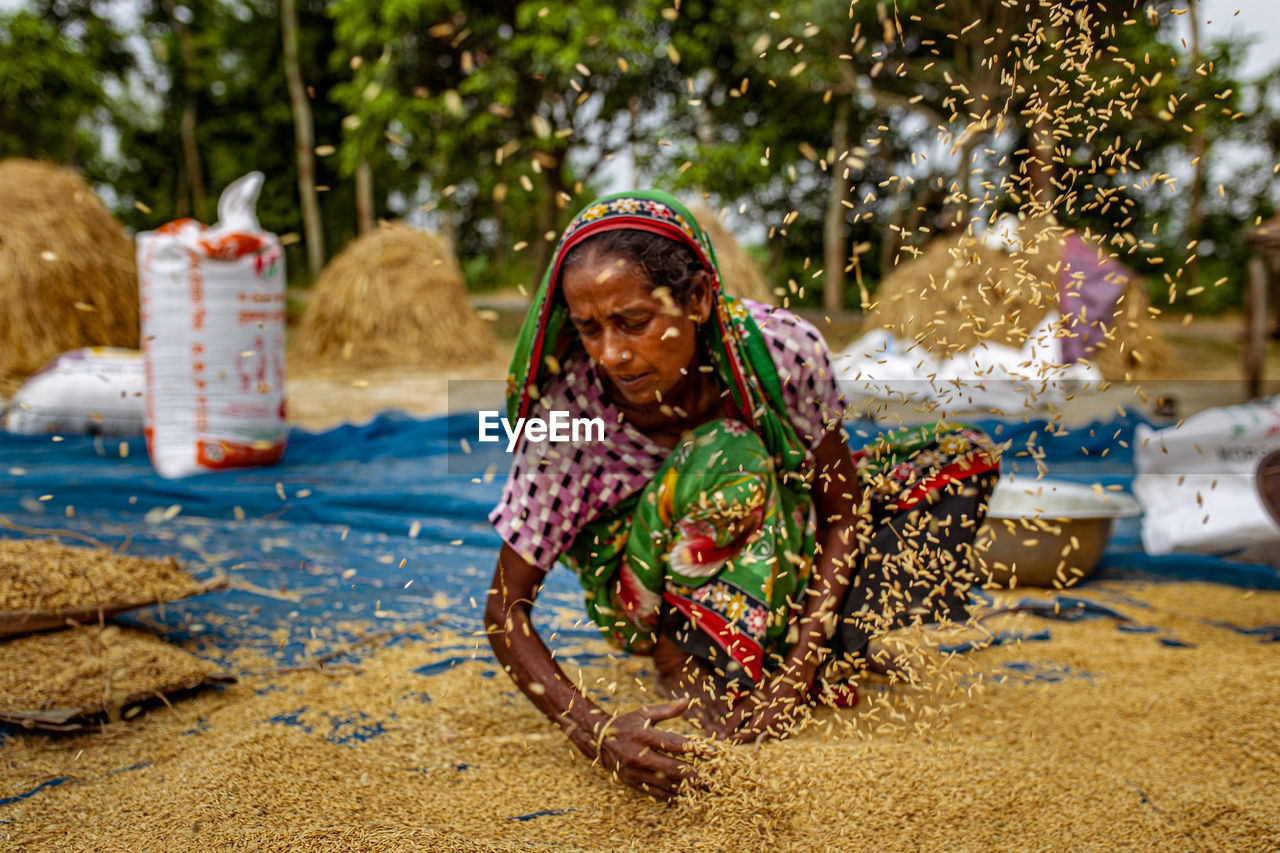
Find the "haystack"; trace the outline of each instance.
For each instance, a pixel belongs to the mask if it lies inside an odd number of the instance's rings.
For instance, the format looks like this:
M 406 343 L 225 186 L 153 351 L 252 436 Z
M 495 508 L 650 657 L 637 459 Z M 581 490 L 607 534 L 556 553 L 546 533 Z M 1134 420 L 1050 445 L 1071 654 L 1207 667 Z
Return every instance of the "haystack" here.
M 112 346 L 136 349 L 139 345 L 139 300 L 133 242 L 77 170 L 20 158 L 0 161 L 0 385 L 9 385 L 38 369 L 59 353 L 86 346 Z
M 776 299 L 759 265 L 739 243 L 718 216 L 706 204 L 694 203 L 688 209 L 711 240 L 719 263 L 724 289 L 731 295 L 744 297 L 768 304 L 776 304 Z
M 308 302 L 295 352 L 302 360 L 366 367 L 398 365 L 433 366 L 473 362 L 492 358 L 496 350 L 492 333 L 471 306 L 458 262 L 438 237 L 402 223 L 388 223 L 351 243 L 324 269 Z
M 867 323 L 873 328 L 883 328 L 902 339 L 922 342 L 933 355 L 944 358 L 985 341 L 1021 348 L 1030 334 L 1051 310 L 1060 311 L 1058 291 L 1066 231 L 1057 225 L 1031 222 L 1020 227 L 1019 243 L 1006 250 L 966 234 L 935 239 L 918 257 L 902 261 L 877 289 Z M 1088 360 L 1108 379 L 1150 377 L 1169 365 L 1173 355 L 1148 309 L 1149 299 L 1140 276 L 1126 276 L 1123 293 L 1112 316 L 1101 321 L 1108 331 Z

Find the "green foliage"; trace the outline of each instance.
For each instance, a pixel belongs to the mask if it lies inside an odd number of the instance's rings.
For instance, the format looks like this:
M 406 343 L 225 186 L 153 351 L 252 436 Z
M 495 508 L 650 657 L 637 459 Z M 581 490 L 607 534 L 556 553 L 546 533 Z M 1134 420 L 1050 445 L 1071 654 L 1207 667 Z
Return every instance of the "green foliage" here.
M 257 210 L 265 228 L 285 234 L 301 232 L 293 122 L 286 93 L 278 9 L 264 3 L 232 4 L 217 0 L 191 0 L 186 6 L 196 66 L 191 70 L 196 87 L 197 141 L 206 193 L 205 205 L 196 211 L 181 204 L 189 180 L 184 175 L 179 123 L 186 67 L 173 14 L 163 2 L 144 7 L 141 28 L 158 77 L 164 82 L 164 102 L 158 111 L 139 106 L 140 120 L 122 127 L 122 158 L 111 181 L 126 203 L 122 212 L 127 223 L 136 228 L 152 228 L 179 215 L 193 215 L 207 223 L 216 218 L 216 197 L 227 184 L 252 169 L 267 176 Z M 339 79 L 327 62 L 334 45 L 323 2 L 299 3 L 301 72 L 311 91 L 317 145 L 340 144 L 342 111 L 324 96 Z M 317 183 L 330 189 L 319 194 L 328 247 L 339 248 L 354 236 L 356 228 L 354 186 L 339 170 L 336 157 L 317 157 Z M 386 191 L 402 189 L 410 180 L 398 168 L 375 171 L 375 184 Z M 289 247 L 288 269 L 293 280 L 305 280 L 305 260 L 299 245 Z M 150 212 L 134 209 L 133 201 L 141 202 Z M 378 213 L 386 215 L 385 200 Z
M 620 180 L 615 155 L 634 160 L 640 182 L 695 194 L 742 212 L 776 282 L 817 303 L 829 193 L 847 181 L 843 252 L 872 287 L 897 261 L 940 233 L 1021 207 L 1050 211 L 1064 224 L 1107 236 L 1123 258 L 1152 279 L 1154 291 L 1198 312 L 1239 304 L 1246 228 L 1275 210 L 1273 163 L 1280 148 L 1280 71 L 1252 84 L 1239 76 L 1239 43 L 1206 44 L 1200 63 L 1182 41 L 1186 28 L 1164 0 L 1141 7 L 1066 0 L 1067 13 L 999 0 L 797 0 L 770 8 L 737 0 L 495 0 L 300 0 L 301 73 L 311 92 L 326 243 L 332 254 L 354 236 L 356 164 L 372 168 L 377 217 L 423 216 L 453 240 L 475 286 L 528 284 L 539 276 L 555 232 L 597 189 Z M 128 20 L 107 16 L 103 0 L 28 0 L 27 9 L 0 17 L 0 156 L 40 156 L 75 164 L 114 190 L 123 221 L 140 230 L 186 214 L 210 221 L 221 187 L 252 168 L 267 174 L 259 212 L 265 226 L 282 233 L 301 232 L 295 144 L 284 76 L 277 0 L 141 0 Z M 183 115 L 193 119 L 199 175 L 189 175 Z M 1194 193 L 1189 162 L 1202 143 L 1209 166 Z M 299 246 L 292 246 L 289 265 L 296 276 L 305 269 Z M 855 307 L 861 298 L 850 273 L 845 303 Z M 1050 152 L 1053 182 L 1035 164 Z M 1042 133 L 1053 134 L 1052 152 L 1036 148 Z M 1193 272 L 1205 290 L 1188 297 Z
M 335 89 L 334 96 L 350 110 L 343 150 L 344 163 L 389 152 L 398 162 L 423 174 L 433 198 L 428 206 L 440 209 L 463 254 L 495 254 L 504 267 L 503 250 L 517 242 L 529 243 L 531 278 L 548 252 L 544 234 L 558 230 L 570 212 L 583 204 L 611 158 L 640 136 L 631 116 L 651 111 L 676 78 L 652 52 L 653 20 L 660 19 L 654 3 L 501 2 L 471 9 L 447 0 L 385 0 L 371 5 L 360 0 L 338 0 L 331 6 L 341 57 L 352 57 L 353 80 Z
M 24 9 L 0 18 L 0 157 L 26 157 L 53 160 L 83 167 L 95 165 L 100 153 L 95 124 L 109 121 L 99 62 L 76 41 L 62 32 L 54 23 Z M 106 37 L 114 40 L 116 34 L 105 30 Z
M 1191 300 L 1197 311 L 1237 303 L 1244 251 L 1240 224 L 1270 211 L 1274 192 L 1270 177 L 1229 181 L 1202 187 L 1201 256 L 1187 271 L 1193 137 L 1202 135 L 1208 159 L 1235 140 L 1266 138 L 1265 116 L 1274 115 L 1275 101 L 1244 95 L 1246 86 L 1232 71 L 1241 45 L 1214 44 L 1194 63 L 1168 3 L 1149 4 L 1147 13 L 1078 0 L 1056 8 L 982 0 L 856 1 L 846 6 L 798 1 L 774 10 L 722 4 L 685 4 L 672 38 L 686 56 L 686 70 L 697 85 L 693 104 L 680 106 L 682 144 L 658 153 L 654 169 L 677 184 L 710 193 L 769 226 L 777 280 L 804 284 L 822 253 L 822 218 L 834 160 L 848 170 L 853 207 L 844 214 L 849 258 L 859 249 L 859 269 L 873 286 L 899 257 L 972 217 L 990 221 L 1009 210 L 1053 214 L 1061 223 L 1108 237 L 1122 257 L 1149 277 L 1163 299 L 1176 281 L 1185 297 L 1191 269 L 1206 286 L 1226 275 L 1230 283 Z M 848 153 L 834 151 L 836 107 L 843 100 Z M 1053 136 L 1052 152 L 1036 150 L 1037 133 Z M 1037 158 L 1053 155 L 1053 173 L 1040 172 Z M 845 304 L 859 303 L 851 275 Z M 810 286 L 807 301 L 817 304 L 817 288 Z M 1277 152 L 1273 130 L 1268 152 Z

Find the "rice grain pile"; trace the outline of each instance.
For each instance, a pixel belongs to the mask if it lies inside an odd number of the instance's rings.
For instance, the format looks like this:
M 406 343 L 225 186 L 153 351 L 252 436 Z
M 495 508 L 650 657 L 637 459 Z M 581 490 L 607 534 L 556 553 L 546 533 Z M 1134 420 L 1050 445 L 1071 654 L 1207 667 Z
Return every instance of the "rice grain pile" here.
M 1062 263 L 1064 228 L 1035 221 L 1022 225 L 1019 236 L 1022 245 L 1007 252 L 966 234 L 932 240 L 918 257 L 904 260 L 879 284 L 868 319 L 868 327 L 885 329 L 905 340 L 922 342 L 935 357 L 945 358 L 988 341 L 1020 349 L 1049 311 L 1059 311 L 1058 284 Z M 1142 378 L 1170 369 L 1173 356 L 1148 308 L 1150 302 L 1140 278 L 1126 278 L 1124 295 L 1107 324 L 1109 331 L 1089 360 L 1107 379 Z
M 491 330 L 473 311 L 457 260 L 443 242 L 434 235 L 401 223 L 383 223 L 377 230 L 352 242 L 326 267 L 308 301 L 295 350 L 297 356 L 306 362 L 340 364 L 369 368 L 386 365 L 409 366 L 440 366 L 481 361 L 494 356 L 495 344 Z
M 24 159 L 7 159 L 0 166 L 0 387 L 13 385 L 61 352 L 86 346 L 114 346 L 135 349 L 139 347 L 139 300 L 133 243 L 81 175 L 73 169 Z
M 711 208 L 701 203 L 694 203 L 687 208 L 711 240 L 721 273 L 724 290 L 730 295 L 747 298 L 768 304 L 776 304 L 777 300 L 760 267 Z
M 121 555 L 107 549 L 64 546 L 51 540 L 9 539 L 0 541 L 0 612 L 95 607 L 146 601 L 173 601 L 193 594 L 200 586 L 173 558 L 155 559 Z
M 142 630 L 111 625 L 83 627 L 0 641 L 0 715 L 22 712 L 82 708 L 88 713 L 108 711 L 125 703 L 195 686 L 216 673 L 216 667 Z
M 1280 718 L 1280 648 L 1241 631 L 1277 621 L 1280 594 L 1207 584 L 1094 582 L 1073 592 L 1124 612 L 1148 632 L 1120 631 L 1111 618 L 1063 622 L 1014 613 L 991 620 L 1007 642 L 960 658 L 931 651 L 935 663 L 918 683 L 894 686 L 864 678 L 860 705 L 848 710 L 821 709 L 795 738 L 723 751 L 702 767 L 708 788 L 666 805 L 616 784 L 574 750 L 491 662 L 482 660 L 427 676 L 415 671 L 465 647 L 465 637 L 391 646 L 362 661 L 359 672 L 302 671 L 253 681 L 149 712 L 147 726 L 121 724 L 98 738 L 59 742 L 22 734 L 0 748 L 0 799 L 26 794 L 51 778 L 73 779 L 4 806 L 1 828 L 20 849 L 66 847 L 68 822 L 77 821 L 76 848 L 199 850 L 615 850 L 651 853 L 756 849 L 1021 850 L 1280 849 Z M 644 659 L 626 658 L 580 667 L 562 658 L 567 673 L 611 711 L 656 701 Z M 1048 629 L 1049 642 L 1015 639 Z M 692 735 L 684 723 L 663 726 Z

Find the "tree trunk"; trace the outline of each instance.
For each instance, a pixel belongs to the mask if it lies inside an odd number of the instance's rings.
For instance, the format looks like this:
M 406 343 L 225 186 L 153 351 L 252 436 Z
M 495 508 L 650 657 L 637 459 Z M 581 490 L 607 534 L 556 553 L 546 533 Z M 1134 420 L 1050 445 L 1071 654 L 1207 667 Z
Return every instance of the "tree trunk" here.
M 891 225 L 881 245 L 880 258 L 881 279 L 887 277 L 896 267 L 896 261 L 902 245 L 902 229 L 905 216 L 905 208 L 909 202 L 909 196 L 903 188 L 903 182 L 899 181 L 895 183 L 895 191 L 899 198 L 894 206 Z
M 1254 399 L 1259 395 L 1263 376 L 1267 338 L 1267 321 L 1270 312 L 1267 303 L 1271 270 L 1261 255 L 1255 253 L 1248 261 L 1246 266 L 1245 323 L 1244 338 L 1241 349 L 1242 367 L 1245 383 L 1246 399 Z
M 780 283 L 782 278 L 782 265 L 784 250 L 783 240 L 779 237 L 775 236 L 768 240 L 769 257 L 768 270 L 768 281 L 771 288 Z
M 628 101 L 629 123 L 628 127 L 629 133 L 629 144 L 631 156 L 631 190 L 640 190 L 640 140 L 639 117 L 641 110 L 639 98 L 633 97 Z
M 823 250 L 824 258 L 824 310 L 830 314 L 841 310 L 844 302 L 846 238 L 846 208 L 844 204 L 849 195 L 849 181 L 845 176 L 847 167 L 845 161 L 848 144 L 848 99 L 840 99 L 836 105 L 833 133 L 835 156 L 828 165 L 829 175 L 829 194 L 824 220 Z
M 298 174 L 298 183 L 309 274 L 313 280 L 320 276 L 325 260 L 324 232 L 316 190 L 313 118 L 305 85 L 301 75 L 298 57 L 298 32 L 296 0 L 281 0 L 281 19 L 284 54 L 284 64 L 293 120 Z
M 505 201 L 500 201 L 495 199 L 493 207 L 493 217 L 496 233 L 496 237 L 490 263 L 494 269 L 501 270 L 507 262 L 506 210 Z
M 538 232 L 534 241 L 533 268 L 539 276 L 549 263 L 553 244 L 545 238 L 546 233 L 557 231 L 558 209 L 556 203 L 556 193 L 562 189 L 563 155 L 557 157 L 556 166 L 542 169 L 541 193 L 536 202 L 536 225 Z
M 193 96 L 188 95 L 181 117 L 181 136 L 185 163 L 191 194 L 192 208 L 197 219 L 205 214 L 205 194 L 195 134 L 197 122 L 196 105 Z
M 187 179 L 187 168 L 180 162 L 177 169 L 174 202 L 174 217 L 180 219 L 189 217 L 192 213 L 190 209 L 190 196 Z
M 458 236 L 457 229 L 457 213 L 449 203 L 442 203 L 437 209 L 437 214 L 439 226 L 438 236 L 444 244 L 447 251 L 455 256 L 457 255 Z
M 1193 173 L 1190 190 L 1186 232 L 1187 245 L 1193 245 L 1200 240 L 1203 228 L 1203 201 L 1206 167 L 1205 161 L 1208 149 L 1205 125 L 1197 112 L 1192 118 L 1193 132 L 1191 141 Z M 1192 74 L 1200 66 L 1202 59 L 1200 45 L 1199 2 L 1191 2 L 1190 8 L 1191 47 L 1192 53 L 1191 64 Z M 1199 272 L 1198 245 L 1186 266 L 1188 289 L 1196 286 Z
M 184 22 L 178 17 L 172 0 L 167 0 L 164 4 L 167 13 L 173 22 L 174 31 L 179 43 L 183 67 L 182 72 L 184 96 L 180 122 L 180 136 L 183 153 L 183 163 L 190 194 L 193 215 L 198 218 L 205 214 L 205 193 L 196 139 L 197 115 L 197 102 L 199 86 L 195 53 L 190 31 Z M 184 207 L 186 199 L 181 198 L 177 207 Z
M 973 154 L 979 140 L 978 134 L 973 134 L 959 145 L 960 162 L 953 180 L 951 190 L 945 194 L 952 197 L 955 211 L 952 221 L 954 228 L 965 229 L 971 217 L 973 202 L 972 184 Z
M 1038 214 L 1048 213 L 1051 209 L 1056 195 L 1052 181 L 1054 176 L 1052 156 L 1056 142 L 1052 125 L 1048 118 L 1047 108 L 1036 119 L 1031 129 L 1030 137 L 1032 154 L 1029 159 L 1029 175 L 1033 206 L 1031 210 Z
M 355 172 L 356 184 L 357 224 L 358 234 L 362 235 L 374 230 L 374 202 L 372 170 L 367 158 L 360 158 Z
M 907 203 L 909 210 L 904 219 L 902 226 L 904 238 L 915 238 L 921 226 L 924 215 L 934 209 L 934 185 L 930 183 L 921 183 L 919 194 L 912 193 Z

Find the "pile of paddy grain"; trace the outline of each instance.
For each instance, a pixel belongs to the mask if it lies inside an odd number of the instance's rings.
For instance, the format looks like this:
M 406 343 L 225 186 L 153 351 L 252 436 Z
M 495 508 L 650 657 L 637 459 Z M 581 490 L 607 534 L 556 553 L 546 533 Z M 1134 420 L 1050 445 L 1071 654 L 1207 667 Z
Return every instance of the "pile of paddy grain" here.
M 731 232 L 715 213 L 706 204 L 694 203 L 688 208 L 711 241 L 715 251 L 725 291 L 734 296 L 743 297 L 768 304 L 776 304 L 776 299 L 759 265 L 739 243 Z
M 118 710 L 125 704 L 153 699 L 159 694 L 191 688 L 217 676 L 217 667 L 165 642 L 146 631 L 112 625 L 93 625 L 1 641 L 0 647 L 0 717 L 10 718 L 21 713 L 68 709 L 91 714 Z
M 458 262 L 444 242 L 432 234 L 401 223 L 387 223 L 351 243 L 326 267 L 309 299 L 294 353 L 310 363 L 343 364 L 368 368 L 382 366 L 436 366 L 482 361 L 495 355 L 493 334 L 472 308 Z
M 143 601 L 173 601 L 196 593 L 201 586 L 172 558 L 154 559 L 121 555 L 106 549 L 63 546 L 51 540 L 11 539 L 0 541 L 0 613 L 67 608 L 88 608 Z
M 86 346 L 113 346 L 137 349 L 139 345 L 139 300 L 133 243 L 81 175 L 73 169 L 30 160 L 10 159 L 0 162 L 0 384 L 13 385 L 61 352 Z
M 1060 850 L 1068 833 L 1074 849 L 1280 850 L 1280 771 L 1273 748 L 1280 736 L 1280 656 L 1247 629 L 1274 623 L 1280 593 L 1221 585 L 1125 582 L 1081 587 L 1078 595 L 1108 606 L 1157 633 L 1118 630 L 1116 619 L 1045 620 L 1030 614 L 1004 614 L 988 625 L 1008 641 L 967 656 L 939 655 L 939 669 L 916 684 L 883 687 L 866 678 L 857 708 L 816 713 L 814 723 L 789 740 L 722 750 L 700 764 L 708 789 L 671 804 L 657 803 L 616 783 L 574 750 L 561 732 L 482 659 L 438 669 L 470 641 L 448 635 L 381 648 L 349 676 L 306 668 L 196 698 L 116 736 L 78 743 L 74 749 L 37 737 L 16 737 L 0 746 L 0 795 L 26 793 L 42 780 L 73 776 L 84 781 L 7 804 L 4 829 L 17 849 L 57 849 L 76 819 L 78 847 L 109 849 L 348 850 L 616 850 L 637 853 L 743 850 Z M 582 670 L 561 656 L 568 677 L 621 712 L 654 702 L 651 662 L 641 655 L 611 661 L 591 653 Z M 663 723 L 663 729 L 691 733 L 685 723 Z
M 1007 251 L 966 234 L 934 239 L 917 258 L 905 259 L 879 285 L 868 320 L 869 328 L 884 328 L 901 339 L 921 342 L 934 356 L 944 358 L 987 341 L 1020 349 L 1049 311 L 1060 311 L 1058 286 L 1067 231 L 1057 226 L 1031 222 L 1020 227 L 1019 244 Z M 1173 355 L 1148 309 L 1149 301 L 1143 281 L 1135 275 L 1125 278 L 1124 291 L 1111 318 L 1101 318 L 1108 331 L 1088 360 L 1108 379 L 1148 377 L 1169 368 Z

